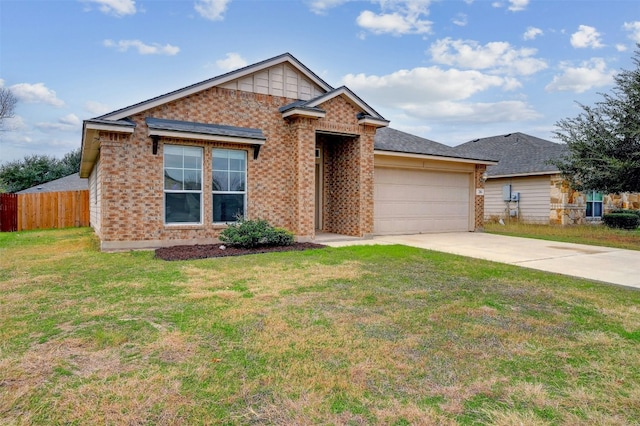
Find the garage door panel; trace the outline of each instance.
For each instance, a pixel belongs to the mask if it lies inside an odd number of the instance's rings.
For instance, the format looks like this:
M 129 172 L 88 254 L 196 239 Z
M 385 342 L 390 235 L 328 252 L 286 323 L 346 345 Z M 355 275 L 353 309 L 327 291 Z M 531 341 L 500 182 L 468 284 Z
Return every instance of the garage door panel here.
M 374 195 L 376 199 L 392 202 L 400 202 L 407 199 L 406 193 L 410 192 L 413 198 L 412 201 L 419 202 L 435 201 L 436 202 L 455 202 L 468 203 L 468 186 L 464 187 L 446 187 L 440 186 L 435 188 L 428 185 L 407 185 L 386 184 L 382 185 L 377 185 L 375 191 Z
M 427 215 L 442 215 L 463 216 L 466 218 L 468 214 L 468 203 L 446 203 L 440 202 L 426 203 L 404 202 L 385 202 L 378 205 L 380 217 L 421 217 Z
M 469 227 L 470 195 L 470 177 L 468 173 L 461 173 L 425 170 L 394 168 L 376 168 L 374 178 L 374 233 L 379 234 L 398 234 L 461 231 L 467 231 Z

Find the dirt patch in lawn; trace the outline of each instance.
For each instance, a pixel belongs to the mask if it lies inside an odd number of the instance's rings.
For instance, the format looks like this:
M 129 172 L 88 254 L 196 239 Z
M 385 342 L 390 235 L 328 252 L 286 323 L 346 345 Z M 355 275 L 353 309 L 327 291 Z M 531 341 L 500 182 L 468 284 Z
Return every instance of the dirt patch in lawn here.
M 219 244 L 178 246 L 160 248 L 155 251 L 156 258 L 169 261 L 176 260 L 186 260 L 210 258 L 215 257 L 238 256 L 254 254 L 274 252 L 297 251 L 322 248 L 326 247 L 325 245 L 307 242 L 300 242 L 287 246 L 266 246 L 247 249 L 243 248 L 227 246 Z

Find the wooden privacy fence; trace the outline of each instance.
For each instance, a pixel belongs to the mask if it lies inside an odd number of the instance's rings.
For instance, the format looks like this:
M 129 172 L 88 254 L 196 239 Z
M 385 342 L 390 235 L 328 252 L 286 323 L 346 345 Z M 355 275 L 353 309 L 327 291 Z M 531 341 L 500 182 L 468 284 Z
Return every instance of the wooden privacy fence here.
M 11 195 L 17 197 L 16 201 L 17 207 L 15 211 L 16 230 L 49 229 L 56 228 L 89 226 L 89 190 L 75 191 L 16 194 L 2 194 L 0 211 L 4 212 L 4 195 Z M 4 232 L 4 216 L 1 223 Z
M 0 195 L 0 232 L 10 232 L 17 231 L 18 224 L 17 221 L 17 205 L 18 194 L 4 194 L 4 193 Z

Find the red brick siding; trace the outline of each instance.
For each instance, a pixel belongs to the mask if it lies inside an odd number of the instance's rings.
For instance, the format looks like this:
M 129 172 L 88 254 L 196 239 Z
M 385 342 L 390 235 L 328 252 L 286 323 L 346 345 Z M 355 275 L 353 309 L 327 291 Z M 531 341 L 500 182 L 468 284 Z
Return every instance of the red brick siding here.
M 328 130 L 349 133 L 362 133 L 366 127 L 357 125 L 355 107 L 339 96 L 320 106 L 327 111 L 325 119 L 283 119 L 277 108 L 294 100 L 290 99 L 217 88 L 211 88 L 200 93 L 154 108 L 131 117 L 137 124 L 134 135 L 101 134 L 101 152 L 97 185 L 102 188 L 99 206 L 101 213 L 101 238 L 103 243 L 147 241 L 152 245 L 172 243 L 204 242 L 216 239 L 223 227 L 212 224 L 211 199 L 211 147 L 242 149 L 248 151 L 247 198 L 247 217 L 263 218 L 275 225 L 286 228 L 301 236 L 310 237 L 314 236 L 314 182 L 316 130 Z M 332 205 L 345 204 L 338 209 L 334 230 L 356 236 L 371 232 L 373 220 L 360 215 L 369 207 L 371 217 L 373 190 L 372 178 L 359 179 L 361 171 L 373 170 L 373 135 L 369 133 L 362 137 L 353 137 L 337 150 L 343 158 L 336 159 L 340 165 L 333 180 L 338 192 Z M 164 225 L 163 186 L 163 144 L 181 144 L 203 147 L 203 225 Z M 161 138 L 157 155 L 152 154 L 152 143 L 147 134 L 145 117 L 182 120 L 261 129 L 267 140 L 257 160 L 253 160 L 253 150 L 250 145 Z M 327 210 L 326 219 L 331 220 L 331 212 Z M 325 173 L 327 180 L 332 175 Z

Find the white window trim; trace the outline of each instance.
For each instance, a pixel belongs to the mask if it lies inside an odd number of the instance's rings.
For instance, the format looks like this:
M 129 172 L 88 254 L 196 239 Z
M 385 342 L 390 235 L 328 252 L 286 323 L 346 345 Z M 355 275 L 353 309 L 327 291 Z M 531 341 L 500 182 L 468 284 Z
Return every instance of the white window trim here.
M 211 212 L 211 216 L 212 224 L 216 226 L 225 225 L 236 223 L 236 221 L 224 221 L 218 222 L 214 221 L 213 214 L 213 199 L 214 195 L 219 194 L 239 194 L 243 193 L 243 200 L 244 210 L 243 214 L 246 218 L 248 205 L 247 206 L 248 182 L 248 151 L 241 149 L 235 149 L 227 148 L 217 147 L 211 149 L 211 179 L 213 176 L 213 171 L 214 151 L 217 150 L 240 151 L 243 152 L 245 156 L 244 161 L 245 166 L 244 170 L 245 186 L 245 190 L 241 192 L 242 191 L 215 191 L 211 187 L 211 199 L 210 203 L 212 208 Z
M 165 144 L 163 148 L 163 163 L 162 174 L 163 196 L 163 223 L 165 227 L 178 227 L 201 226 L 203 225 L 204 204 L 204 189 L 203 191 L 204 183 L 203 179 L 204 167 L 204 150 L 201 146 Z M 199 190 L 168 190 L 164 188 L 165 155 L 165 147 L 196 148 L 200 149 L 201 153 L 200 175 L 201 189 Z M 200 194 L 200 218 L 199 222 L 166 222 L 166 193 L 177 193 L 181 194 L 188 193 L 195 193 Z
M 601 220 L 604 213 L 604 193 L 600 193 L 599 191 L 590 190 L 585 193 L 585 216 L 586 220 L 595 221 Z M 590 202 L 592 205 L 592 214 L 595 210 L 593 205 L 598 202 L 601 206 L 600 210 L 602 215 L 597 216 L 593 215 L 591 216 L 587 216 L 588 206 Z M 601 194 L 602 200 L 598 201 L 588 201 L 588 196 L 590 193 L 593 199 L 597 193 Z

